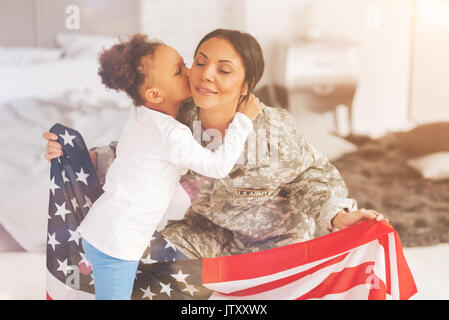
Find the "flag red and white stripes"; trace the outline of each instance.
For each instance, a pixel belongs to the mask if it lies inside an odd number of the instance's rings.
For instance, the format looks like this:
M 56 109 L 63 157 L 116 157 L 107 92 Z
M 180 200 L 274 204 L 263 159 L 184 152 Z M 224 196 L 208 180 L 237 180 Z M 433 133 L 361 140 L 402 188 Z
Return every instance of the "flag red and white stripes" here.
M 195 284 L 213 291 L 208 299 L 269 300 L 324 299 L 345 300 L 349 299 L 366 300 L 386 299 L 388 294 L 390 299 L 408 299 L 417 292 L 415 283 L 404 256 L 398 233 L 386 222 L 367 221 L 345 229 L 309 241 L 272 249 L 246 254 L 206 259 L 198 260 L 202 272 L 201 283 Z M 93 294 L 75 289 L 57 279 L 49 271 L 47 282 L 47 299 L 95 299 Z M 182 267 L 193 260 L 169 262 L 165 265 L 175 264 Z
M 209 299 L 253 299 L 260 300 L 291 299 L 386 299 L 388 293 L 392 299 L 407 299 L 417 292 L 416 286 L 404 256 L 398 233 L 386 222 L 367 221 L 348 228 L 310 241 L 248 254 L 207 259 L 203 259 L 203 286 L 214 291 Z

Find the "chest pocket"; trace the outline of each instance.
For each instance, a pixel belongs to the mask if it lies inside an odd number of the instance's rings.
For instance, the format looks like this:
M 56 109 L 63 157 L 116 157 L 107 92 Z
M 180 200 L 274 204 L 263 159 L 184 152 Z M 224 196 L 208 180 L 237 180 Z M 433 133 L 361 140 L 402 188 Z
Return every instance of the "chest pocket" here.
M 245 170 L 241 167 L 233 170 L 226 178 L 215 180 L 210 200 L 210 203 L 214 210 L 225 211 L 236 211 L 248 210 L 262 205 L 269 200 L 273 200 L 277 195 L 282 185 L 291 181 L 296 177 L 297 170 L 290 170 L 287 168 L 275 168 L 272 166 L 264 166 L 249 170 Z

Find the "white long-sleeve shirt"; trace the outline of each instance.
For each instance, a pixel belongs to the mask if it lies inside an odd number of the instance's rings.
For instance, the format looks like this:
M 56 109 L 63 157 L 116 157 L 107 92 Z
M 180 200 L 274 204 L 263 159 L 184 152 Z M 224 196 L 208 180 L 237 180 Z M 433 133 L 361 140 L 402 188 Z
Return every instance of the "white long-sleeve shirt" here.
M 253 127 L 252 121 L 244 114 L 237 112 L 226 133 L 223 144 L 214 152 L 202 147 L 194 138 L 189 128 L 168 115 L 145 107 L 133 107 L 117 146 L 117 156 L 108 170 L 104 186 L 104 192 L 94 203 L 79 228 L 81 235 L 96 248 L 110 256 L 125 260 L 139 260 L 170 203 L 180 177 L 190 169 L 203 175 L 215 178 L 223 178 L 230 172 L 244 149 L 244 144 Z

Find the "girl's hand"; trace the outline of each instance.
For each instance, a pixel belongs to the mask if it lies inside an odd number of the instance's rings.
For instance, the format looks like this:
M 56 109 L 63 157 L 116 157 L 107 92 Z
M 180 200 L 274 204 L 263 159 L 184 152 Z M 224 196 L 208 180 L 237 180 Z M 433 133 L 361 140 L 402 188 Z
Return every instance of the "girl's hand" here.
M 382 214 L 372 210 L 361 209 L 359 210 L 347 212 L 342 210 L 332 219 L 331 224 L 335 227 L 341 230 L 342 229 L 346 228 L 363 221 L 375 219 L 378 221 L 384 220 L 388 222 L 388 219 L 384 218 Z
M 49 162 L 53 159 L 58 157 L 63 156 L 62 146 L 56 141 L 58 137 L 57 136 L 57 135 L 50 132 L 43 132 L 42 137 L 48 141 L 46 146 L 47 154 L 46 152 L 45 157 Z M 96 169 L 97 161 L 97 157 L 95 152 L 89 150 L 89 155 L 92 163 L 95 169 Z
M 262 107 L 262 104 L 257 97 L 253 94 L 251 94 L 248 100 L 244 103 L 239 104 L 238 109 L 237 107 L 237 112 L 240 112 L 244 114 L 252 121 L 256 118 L 260 111 Z

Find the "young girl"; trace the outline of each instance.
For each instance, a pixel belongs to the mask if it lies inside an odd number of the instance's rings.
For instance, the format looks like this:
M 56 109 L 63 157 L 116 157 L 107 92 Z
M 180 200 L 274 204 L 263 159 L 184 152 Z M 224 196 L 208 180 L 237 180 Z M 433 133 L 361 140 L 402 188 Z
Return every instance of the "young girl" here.
M 93 269 L 96 299 L 130 299 L 138 263 L 154 232 L 169 204 L 180 177 L 190 169 L 203 175 L 215 178 L 223 178 L 230 172 L 241 153 L 248 135 L 253 129 L 253 122 L 261 107 L 256 98 L 252 97 L 246 104 L 242 104 L 229 126 L 223 144 L 215 153 L 201 146 L 193 137 L 189 128 L 175 120 L 182 101 L 191 95 L 187 77 L 189 71 L 185 66 L 183 60 L 174 49 L 159 42 L 150 42 L 145 35 L 135 35 L 128 41 L 117 44 L 101 54 L 99 74 L 107 87 L 117 90 L 124 90 L 133 100 L 136 106 L 132 108 L 117 147 L 117 156 L 107 174 L 103 193 L 94 203 L 79 228 L 86 257 Z M 203 93 L 213 95 L 213 91 Z

